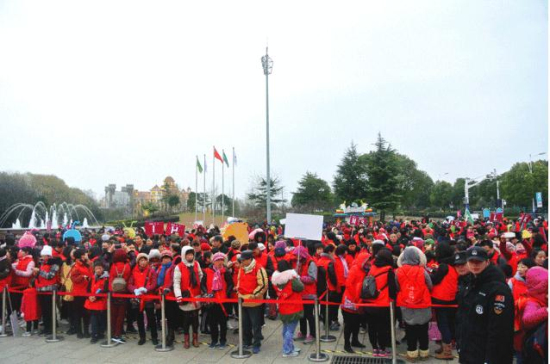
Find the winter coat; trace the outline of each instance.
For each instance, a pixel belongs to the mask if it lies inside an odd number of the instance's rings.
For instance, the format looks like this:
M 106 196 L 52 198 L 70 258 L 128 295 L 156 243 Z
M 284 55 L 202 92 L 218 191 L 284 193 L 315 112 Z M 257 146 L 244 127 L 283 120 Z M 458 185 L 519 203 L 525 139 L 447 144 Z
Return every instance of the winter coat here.
M 527 271 L 526 279 L 528 300 L 525 306 L 522 319 L 524 329 L 527 330 L 533 329 L 541 323 L 548 320 L 548 309 L 547 311 L 548 303 L 547 297 L 548 287 L 548 271 L 541 267 L 533 267 Z
M 23 291 L 23 295 L 21 303 L 21 307 L 20 311 L 24 316 L 24 320 L 27 322 L 39 320 L 41 318 L 41 314 L 40 305 L 38 304 L 37 291 L 35 288 L 27 288 Z
M 456 332 L 460 348 L 459 357 L 459 363 L 477 364 L 490 363 L 511 364 L 513 358 L 514 304 L 510 288 L 506 285 L 504 275 L 498 267 L 491 264 L 485 268 L 483 272 L 473 278 L 465 296 L 459 303 L 457 318 L 461 319 L 460 330 Z
M 239 270 L 237 289 L 239 297 L 245 299 L 264 299 L 264 296 L 268 288 L 268 277 L 264 268 L 263 268 L 253 260 L 248 267 L 241 266 Z M 261 305 L 261 303 L 249 302 L 244 301 L 243 304 L 244 307 L 256 307 Z
M 303 315 L 303 305 L 301 302 L 291 303 L 286 303 L 288 302 L 301 301 L 301 292 L 304 288 L 304 286 L 295 270 L 292 269 L 281 272 L 275 271 L 272 277 L 272 284 L 278 297 L 279 305 L 279 313 L 280 317 L 283 322 L 291 322 L 299 320 Z

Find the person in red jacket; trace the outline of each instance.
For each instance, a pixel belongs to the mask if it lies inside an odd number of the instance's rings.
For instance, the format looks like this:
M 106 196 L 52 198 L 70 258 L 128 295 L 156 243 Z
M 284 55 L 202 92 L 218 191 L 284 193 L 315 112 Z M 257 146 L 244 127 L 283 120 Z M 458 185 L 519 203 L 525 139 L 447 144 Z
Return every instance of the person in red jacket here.
M 362 302 L 360 296 L 363 281 L 369 269 L 366 261 L 362 265 L 356 264 L 350 269 L 349 274 L 346 274 L 345 289 L 342 296 L 341 307 L 344 320 L 344 350 L 349 353 L 354 353 L 353 347 L 365 348 L 365 347 L 359 340 L 359 331 L 363 316 L 363 308 L 356 305 Z M 338 256 L 335 261 L 338 261 Z
M 301 294 L 303 300 L 314 300 L 317 295 L 317 266 L 309 254 L 307 248 L 303 246 L 299 246 L 292 251 L 296 258 L 294 269 L 298 274 L 302 283 L 304 284 L 304 289 Z M 295 340 L 304 340 L 305 344 L 313 343 L 315 339 L 315 329 L 314 304 L 304 304 L 304 315 L 300 320 L 300 330 Z M 308 332 L 308 323 L 309 325 L 309 335 Z
M 136 260 L 137 264 L 133 269 L 128 282 L 128 290 L 138 297 L 154 291 L 157 286 L 157 282 L 156 271 L 149 264 L 148 254 L 142 253 L 138 253 Z M 146 334 L 144 320 L 144 315 L 146 315 L 149 328 L 151 332 L 152 340 L 153 345 L 158 345 L 158 336 L 153 301 L 147 300 L 142 299 L 132 299 L 132 308 L 134 315 L 137 319 L 139 336 L 138 346 L 146 343 Z
M 304 285 L 296 271 L 291 269 L 290 263 L 282 259 L 278 264 L 277 268 L 272 277 L 272 284 L 278 297 L 280 317 L 283 323 L 283 328 L 282 332 L 283 340 L 283 357 L 295 357 L 300 354 L 300 350 L 295 348 L 293 340 L 294 333 L 299 321 L 303 315 L 303 304 L 297 302 L 301 301 L 301 293 L 304 289 Z M 292 301 L 297 303 L 286 303 L 285 301 Z
M 397 306 L 401 307 L 402 316 L 405 323 L 405 329 L 407 340 L 407 359 L 414 361 L 419 358 L 424 359 L 429 357 L 429 347 L 428 326 L 432 315 L 431 308 L 431 300 L 430 291 L 432 287 L 432 283 L 430 277 L 425 269 L 426 263 L 426 258 L 420 249 L 414 246 L 409 246 L 402 251 L 397 263 L 399 268 L 396 270 L 397 296 Z
M 374 277 L 377 289 L 379 293 L 377 297 L 373 299 L 365 300 L 365 303 L 376 305 L 372 307 L 365 307 L 368 323 L 368 328 L 369 340 L 373 348 L 373 355 L 376 357 L 390 357 L 391 339 L 390 324 L 390 313 L 389 309 L 390 301 L 396 299 L 396 293 L 395 274 L 393 268 L 394 261 L 391 251 L 386 248 L 382 248 L 377 253 L 368 274 Z
M 89 266 L 87 254 L 84 249 L 77 249 L 73 254 L 75 259 L 75 263 L 72 269 L 70 277 L 73 284 L 72 293 L 74 297 L 72 317 L 77 334 L 77 339 L 90 338 L 89 329 L 89 317 L 84 307 L 86 299 L 85 295 L 88 293 L 88 287 L 93 273 L 90 266 Z
M 13 274 L 11 286 L 14 290 L 23 290 L 29 287 L 30 281 L 32 277 L 35 266 L 35 263 L 32 256 L 32 247 L 22 247 L 17 253 L 17 260 L 12 263 Z M 11 294 L 13 309 L 20 312 L 20 308 L 22 299 L 22 293 L 17 293 L 15 292 Z
M 129 281 L 131 273 L 131 268 L 129 263 L 127 254 L 125 249 L 119 248 L 114 251 L 111 268 L 109 274 L 109 291 L 110 291 L 116 294 L 124 294 L 128 293 L 127 288 L 121 289 L 114 289 L 113 282 L 115 278 L 119 278 L 125 282 Z M 122 335 L 124 320 L 126 313 L 127 298 L 123 298 L 113 297 L 111 301 L 111 316 L 112 336 L 112 340 L 123 345 L 126 342 Z
M 337 279 L 337 290 L 338 294 L 337 297 L 339 302 L 341 302 L 343 293 L 346 288 L 346 281 L 348 277 L 349 270 L 352 269 L 347 264 L 345 257 L 347 253 L 347 245 L 341 244 L 336 247 L 334 257 L 335 261 L 334 266 Z M 339 306 L 334 306 L 338 309 Z M 335 316 L 338 316 L 337 312 Z M 339 328 L 339 324 L 337 327 Z
M 445 360 L 453 360 L 454 356 L 452 352 L 452 341 L 455 337 L 455 320 L 457 308 L 451 306 L 457 305 L 456 296 L 458 289 L 458 273 L 452 264 L 454 263 L 454 250 L 447 242 L 442 242 L 437 245 L 435 253 L 437 263 L 433 272 L 429 275 L 433 285 L 432 293 L 432 303 L 449 307 L 436 307 L 435 312 L 437 320 L 437 325 L 442 337 L 442 348 L 436 350 L 436 359 Z
M 90 343 L 93 344 L 104 338 L 104 334 L 106 327 L 106 320 L 107 300 L 105 297 L 89 296 L 85 303 L 85 307 L 89 313 L 91 324 L 91 333 L 92 337 Z M 90 286 L 89 293 L 94 294 L 103 294 L 108 292 L 109 282 L 109 274 L 105 270 L 100 260 L 96 260 L 93 265 L 94 271 Z
M 58 275 L 62 262 L 60 258 L 52 258 L 52 246 L 44 246 L 41 251 L 42 264 L 40 268 L 34 268 L 34 273 L 36 276 L 35 285 L 38 292 L 51 292 L 57 289 L 59 279 L 59 275 Z M 52 301 L 51 296 L 42 294 L 38 296 L 38 300 L 41 310 L 44 314 L 43 319 L 44 328 L 42 334 L 47 335 L 52 335 Z
M 334 256 L 335 246 L 332 244 L 328 244 L 324 247 L 324 251 L 321 255 L 318 261 L 319 273 L 323 272 L 325 275 L 325 279 L 327 287 L 328 293 L 327 292 L 328 301 L 332 303 L 341 303 L 341 295 L 338 291 L 337 278 L 335 267 L 335 261 Z M 330 330 L 339 330 L 338 317 L 338 305 L 329 305 L 329 314 Z M 324 315 L 325 310 L 322 310 L 322 314 Z M 325 318 L 323 317 L 323 322 L 325 322 Z
M 227 298 L 233 292 L 233 281 L 231 273 L 225 266 L 225 261 L 226 257 L 224 253 L 218 252 L 212 256 L 212 264 L 203 270 L 203 277 L 201 282 L 202 290 L 210 297 L 222 300 Z M 210 348 L 226 349 L 227 319 L 227 305 L 222 302 L 219 303 L 214 303 L 209 305 L 208 310 L 207 320 L 210 328 L 211 338 Z

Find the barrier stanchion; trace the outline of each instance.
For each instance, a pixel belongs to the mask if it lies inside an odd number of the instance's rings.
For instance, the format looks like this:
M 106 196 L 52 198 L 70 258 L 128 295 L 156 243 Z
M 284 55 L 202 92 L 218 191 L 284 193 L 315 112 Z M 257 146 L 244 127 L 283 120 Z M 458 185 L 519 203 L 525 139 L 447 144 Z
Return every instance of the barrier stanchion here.
M 161 344 L 156 346 L 155 349 L 157 352 L 166 352 L 171 351 L 175 348 L 172 346 L 167 346 L 166 343 L 166 329 L 167 321 L 166 323 L 165 301 L 165 296 L 164 291 L 161 295 L 161 333 L 162 337 Z
M 102 346 L 100 347 L 107 348 L 111 348 L 116 346 L 119 344 L 112 340 L 112 335 L 111 314 L 112 316 L 111 307 L 111 297 L 112 293 L 108 291 L 107 296 L 107 334 L 106 341 L 100 345 Z
M 64 339 L 62 336 L 58 336 L 57 333 L 57 315 L 56 311 L 57 309 L 56 305 L 57 299 L 57 291 L 54 289 L 52 292 L 52 335 L 48 337 L 44 340 L 48 343 L 53 343 L 62 341 Z
M 243 349 L 243 328 L 242 324 L 243 320 L 242 307 L 242 301 L 243 301 L 241 297 L 239 297 L 238 300 L 238 312 L 239 318 L 238 322 L 239 338 L 239 346 L 238 350 L 234 351 L 231 353 L 231 357 L 237 359 L 242 359 L 247 358 L 251 356 L 251 352 Z
M 319 313 L 320 315 L 319 306 L 319 301 L 316 295 L 314 305 L 314 313 L 316 329 L 316 352 L 309 355 L 308 360 L 315 362 L 321 362 L 329 360 L 329 356 L 325 353 L 321 353 L 320 332 L 320 326 Z
M 6 322 L 7 308 L 6 304 L 7 300 L 7 285 L 5 285 L 2 294 L 2 329 L 0 335 L 0 337 L 5 337 L 7 336 L 6 331 Z
M 326 304 L 325 305 L 325 335 L 323 335 L 320 339 L 321 342 L 332 342 L 336 341 L 336 337 L 332 335 L 329 334 L 329 313 L 328 292 L 328 288 L 325 295 Z
M 395 321 L 395 308 L 394 301 L 390 301 L 390 320 L 391 336 L 392 358 L 392 364 L 397 364 L 397 351 L 396 342 Z

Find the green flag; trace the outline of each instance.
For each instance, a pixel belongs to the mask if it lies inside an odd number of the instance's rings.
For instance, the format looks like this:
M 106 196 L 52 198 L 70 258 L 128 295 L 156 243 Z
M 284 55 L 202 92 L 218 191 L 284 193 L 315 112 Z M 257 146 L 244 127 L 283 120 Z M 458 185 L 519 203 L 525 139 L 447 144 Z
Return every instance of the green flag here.
M 222 150 L 223 160 L 226 164 L 228 168 L 229 166 L 228 159 L 224 151 Z
M 466 208 L 465 212 L 465 216 L 466 220 L 472 224 L 474 223 L 473 218 L 468 208 L 467 210 Z
M 197 158 L 196 165 L 199 172 L 200 173 L 204 172 L 203 171 L 202 165 L 200 163 L 198 159 L 198 156 Z

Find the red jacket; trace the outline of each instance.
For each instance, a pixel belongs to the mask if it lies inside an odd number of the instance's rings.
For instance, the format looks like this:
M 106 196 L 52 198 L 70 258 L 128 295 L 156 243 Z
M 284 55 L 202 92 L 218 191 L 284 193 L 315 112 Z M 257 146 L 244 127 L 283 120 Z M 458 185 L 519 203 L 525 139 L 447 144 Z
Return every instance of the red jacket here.
M 312 263 L 315 264 L 311 258 L 300 264 L 300 270 L 298 273 L 300 277 L 307 277 L 301 281 L 304 285 L 304 289 L 301 293 L 301 297 L 311 297 L 317 295 L 317 284 L 316 280 L 309 276 L 308 272 L 309 268 Z
M 103 277 L 98 277 L 94 274 L 91 281 L 89 293 L 93 294 L 97 294 L 98 290 L 101 291 L 98 293 L 106 293 L 108 289 L 108 282 L 109 280 L 107 275 L 101 276 Z M 86 299 L 84 307 L 89 310 L 103 311 L 107 309 L 107 297 L 101 297 L 95 296 L 95 302 L 90 301 L 90 296 Z
M 397 305 L 401 307 L 412 308 L 429 308 L 431 305 L 431 298 L 430 293 L 425 281 L 425 271 L 422 266 L 404 265 L 396 270 L 396 276 L 399 286 L 399 290 L 397 296 Z
M 127 283 L 127 285 L 131 275 L 131 268 L 129 264 L 130 263 L 117 262 L 112 264 L 109 274 L 109 290 L 112 291 L 112 283 L 114 279 L 120 275 L 124 278 Z M 119 292 L 117 293 L 121 293 L 123 292 Z
M 326 273 L 326 277 L 325 277 L 327 285 L 329 291 L 336 292 L 338 289 L 337 284 L 333 283 L 329 276 L 329 266 L 333 266 L 331 267 L 334 268 L 335 261 L 326 256 L 322 255 L 319 259 L 317 263 L 318 268 L 323 267 Z
M 13 272 L 12 288 L 19 289 L 24 289 L 28 287 L 32 276 L 26 277 L 20 276 Z M 19 271 L 26 271 L 29 264 L 32 262 L 34 263 L 33 259 L 31 255 L 28 255 L 23 258 L 18 260 L 14 270 Z
M 389 290 L 388 285 L 388 272 L 391 270 L 392 266 L 377 267 L 376 265 L 372 265 L 369 272 L 369 276 L 375 276 L 376 286 L 379 291 L 379 294 L 377 298 L 372 300 L 367 300 L 366 302 L 382 306 L 389 306 L 390 302 Z
M 21 306 L 21 311 L 24 315 L 24 318 L 26 322 L 39 320 L 41 317 L 40 305 L 38 305 L 37 292 L 36 288 L 26 288 L 23 292 L 23 296 Z
M 279 303 L 278 307 L 280 315 L 289 315 L 297 313 L 303 310 L 303 305 L 301 302 L 289 303 L 287 302 L 301 301 L 301 293 L 292 290 L 292 280 L 289 280 L 281 289 L 278 284 L 272 283 L 273 287 L 277 295 Z M 279 271 L 278 275 L 290 274 L 290 271 L 286 271 L 281 273 Z
M 35 282 L 37 290 L 38 289 L 50 286 L 56 286 L 59 281 L 59 265 L 57 265 L 57 271 L 51 272 L 53 265 L 47 264 L 43 264 L 40 268 L 39 274 L 37 276 Z
M 131 294 L 136 289 L 144 287 L 147 289 L 147 293 L 154 291 L 157 285 L 157 279 L 155 270 L 148 265 L 145 269 L 141 270 L 137 264 L 133 269 L 127 284 L 127 287 Z
M 265 269 L 267 268 L 267 259 L 268 257 L 266 253 L 262 252 L 261 251 L 260 255 L 254 258 L 259 265 Z
M 341 292 L 346 286 L 346 278 L 344 272 L 344 267 L 342 262 L 339 256 L 334 256 L 335 262 L 335 268 L 337 279 L 338 292 Z M 351 269 L 352 268 L 348 266 L 348 274 Z
M 72 269 L 70 277 L 73 284 L 72 295 L 77 296 L 80 294 L 88 294 L 88 286 L 93 274 L 92 269 L 81 261 L 77 260 L 74 265 Z
M 458 289 L 458 275 L 455 268 L 448 264 L 448 272 L 445 276 L 441 282 L 433 286 L 432 290 L 431 295 L 435 303 L 442 304 L 450 303 L 455 303 L 455 300 Z
M 366 275 L 366 273 L 363 266 L 358 265 L 354 265 L 349 272 L 349 274 L 345 283 L 345 290 L 342 297 L 342 303 L 341 307 L 343 311 L 354 313 L 361 313 L 361 308 L 354 305 L 362 302 L 360 296 L 363 281 Z M 336 261 L 340 260 L 336 257 Z
M 221 290 L 213 291 L 213 280 L 215 275 L 215 271 L 212 267 L 208 267 L 203 270 L 203 274 L 204 288 L 207 294 L 213 294 L 215 298 L 222 299 L 227 298 L 227 293 L 232 291 L 233 285 L 233 279 L 230 272 L 223 267 L 220 269 L 222 288 Z
M 514 277 L 509 279 L 509 283 L 511 283 L 512 287 L 512 293 L 514 301 L 517 302 L 519 298 L 527 293 L 527 287 L 525 281 L 519 280 Z

